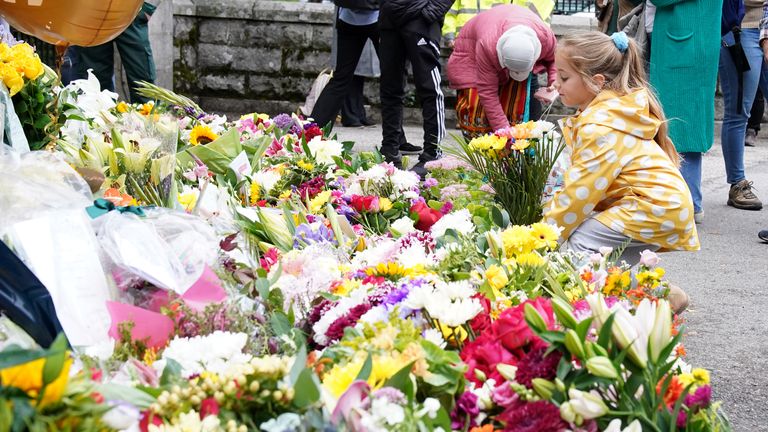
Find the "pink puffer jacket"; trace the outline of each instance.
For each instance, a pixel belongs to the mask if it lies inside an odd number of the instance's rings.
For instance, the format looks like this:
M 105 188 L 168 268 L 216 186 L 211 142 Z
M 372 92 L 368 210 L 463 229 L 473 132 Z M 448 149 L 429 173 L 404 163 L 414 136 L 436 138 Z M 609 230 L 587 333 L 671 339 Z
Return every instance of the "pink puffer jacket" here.
M 535 13 L 526 8 L 514 5 L 504 5 L 494 7 L 477 15 L 462 28 L 455 42 L 454 50 L 447 63 L 447 73 L 451 88 L 458 89 L 476 88 L 490 124 L 495 129 L 508 127 L 509 123 L 504 114 L 498 96 L 499 88 L 510 79 L 507 71 L 499 63 L 496 47 L 497 42 L 507 29 L 517 25 L 524 25 L 534 30 L 541 43 L 541 54 L 533 69 L 536 74 L 546 72 L 548 85 L 552 85 L 556 78 L 556 69 L 554 65 L 554 55 L 557 42 L 553 31 Z

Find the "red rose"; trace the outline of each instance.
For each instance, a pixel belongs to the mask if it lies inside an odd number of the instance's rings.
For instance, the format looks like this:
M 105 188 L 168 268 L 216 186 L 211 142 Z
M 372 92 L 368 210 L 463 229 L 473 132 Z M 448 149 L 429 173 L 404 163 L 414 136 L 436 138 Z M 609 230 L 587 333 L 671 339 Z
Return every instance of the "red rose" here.
M 554 317 L 551 305 L 546 299 L 540 297 L 535 300 L 529 300 L 517 306 L 509 308 L 503 311 L 494 323 L 494 331 L 498 336 L 505 348 L 513 351 L 526 345 L 533 341 L 539 340 L 527 325 L 524 316 L 524 310 L 525 304 L 531 304 L 539 313 L 544 319 L 548 328 L 554 329 Z
M 305 129 L 304 134 L 305 139 L 307 142 L 311 141 L 314 137 L 318 136 L 322 136 L 323 132 L 322 132 L 321 128 L 316 125 L 311 126 Z
M 475 370 L 482 371 L 488 379 L 493 378 L 498 383 L 505 380 L 498 371 L 496 367 L 500 363 L 513 365 L 517 365 L 517 359 L 514 355 L 504 348 L 497 337 L 491 332 L 486 332 L 473 341 L 465 345 L 460 354 L 461 359 L 468 365 L 468 370 L 465 375 L 468 380 L 481 385 L 481 382 L 476 375 Z
M 358 213 L 369 212 L 375 212 L 379 210 L 379 197 L 370 195 L 368 196 L 352 195 L 350 202 L 350 206 L 355 209 Z
M 470 327 L 475 334 L 483 334 L 487 332 L 492 331 L 491 327 L 490 308 L 490 300 L 482 294 L 478 293 L 471 297 L 478 299 L 483 308 L 483 310 L 470 321 Z
M 220 410 L 219 405 L 214 398 L 208 397 L 210 398 L 205 399 L 201 402 L 200 411 L 200 418 L 203 419 L 210 415 L 217 416 Z
M 421 200 L 410 207 L 410 213 L 414 213 L 417 215 L 418 219 L 414 226 L 421 231 L 428 231 L 444 215 L 439 211 L 431 208 Z

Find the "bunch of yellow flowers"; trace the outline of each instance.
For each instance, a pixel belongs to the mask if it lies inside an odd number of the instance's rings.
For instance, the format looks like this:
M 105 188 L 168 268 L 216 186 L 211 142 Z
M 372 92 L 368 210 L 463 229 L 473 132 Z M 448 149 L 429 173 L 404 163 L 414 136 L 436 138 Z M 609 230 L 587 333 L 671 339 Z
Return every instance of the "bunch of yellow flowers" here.
M 34 80 L 44 73 L 44 69 L 42 63 L 32 47 L 26 43 L 21 43 L 11 47 L 4 43 L 0 43 L 0 78 L 8 88 L 11 96 L 17 94 L 24 86 L 27 80 Z
M 529 226 L 516 225 L 501 232 L 501 237 L 505 258 L 512 258 L 516 261 L 518 265 L 533 267 L 543 265 L 544 261 L 540 253 L 557 248 L 557 241 L 559 237 L 559 229 L 555 226 L 544 223 L 535 223 Z
M 475 151 L 486 155 L 489 157 L 496 157 L 505 147 L 508 141 L 507 137 L 501 137 L 494 134 L 489 134 L 472 139 L 469 143 L 469 148 Z

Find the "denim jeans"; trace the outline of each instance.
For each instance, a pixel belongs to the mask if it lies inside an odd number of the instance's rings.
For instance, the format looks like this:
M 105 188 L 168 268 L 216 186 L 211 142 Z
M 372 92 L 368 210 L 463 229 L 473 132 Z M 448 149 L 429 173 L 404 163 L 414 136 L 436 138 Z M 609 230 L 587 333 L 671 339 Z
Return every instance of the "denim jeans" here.
M 764 94 L 768 94 L 768 71 L 764 63 L 762 50 L 759 45 L 759 29 L 743 29 L 740 39 L 750 66 L 750 70 L 743 73 L 742 84 L 742 104 L 738 107 L 739 76 L 734 64 L 730 53 L 727 48 L 721 47 L 720 52 L 719 73 L 724 102 L 724 116 L 721 135 L 721 141 L 728 183 L 735 184 L 745 179 L 744 164 L 744 143 L 746 127 L 756 92 L 759 85 Z M 723 39 L 730 45 L 734 41 L 730 32 Z
M 682 159 L 680 170 L 683 177 L 690 191 L 694 208 L 694 213 L 700 213 L 702 210 L 701 176 L 702 172 L 702 153 L 696 152 L 686 152 L 681 153 Z

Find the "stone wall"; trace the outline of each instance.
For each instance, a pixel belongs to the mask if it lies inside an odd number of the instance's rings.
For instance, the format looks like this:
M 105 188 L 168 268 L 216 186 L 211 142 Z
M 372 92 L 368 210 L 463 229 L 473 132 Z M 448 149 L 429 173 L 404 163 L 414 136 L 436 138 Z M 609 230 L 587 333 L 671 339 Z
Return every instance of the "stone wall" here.
M 272 113 L 295 111 L 304 101 L 314 80 L 320 71 L 329 66 L 334 12 L 332 4 L 305 3 L 263 0 L 174 0 L 174 87 L 176 91 L 196 97 L 203 108 L 211 112 L 242 113 L 255 111 Z M 594 20 L 588 17 L 554 16 L 552 28 L 557 35 L 594 28 Z M 366 85 L 365 95 L 370 105 L 378 105 L 378 81 L 370 78 Z M 447 107 L 453 106 L 451 99 L 453 92 L 446 88 Z M 376 118 L 375 107 L 371 114 Z

